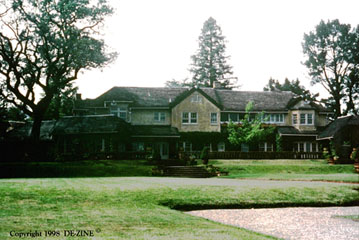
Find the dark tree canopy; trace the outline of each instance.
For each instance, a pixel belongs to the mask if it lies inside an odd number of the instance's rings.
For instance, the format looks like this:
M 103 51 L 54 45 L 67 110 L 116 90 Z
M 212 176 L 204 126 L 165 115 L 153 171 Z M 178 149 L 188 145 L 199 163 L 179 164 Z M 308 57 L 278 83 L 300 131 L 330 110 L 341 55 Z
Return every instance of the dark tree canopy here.
M 191 66 L 190 71 L 193 75 L 191 86 L 198 86 L 213 87 L 213 83 L 216 81 L 220 82 L 222 88 L 232 88 L 236 85 L 237 78 L 233 76 L 232 66 L 231 66 L 226 62 L 230 57 L 226 55 L 225 50 L 226 49 L 225 42 L 225 38 L 222 34 L 221 28 L 217 25 L 216 20 L 211 17 L 204 23 L 201 34 L 199 37 L 199 48 L 196 53 L 196 54 L 191 57 L 193 62 Z
M 33 119 L 32 138 L 39 140 L 41 122 L 53 98 L 58 95 L 73 81 L 78 78 L 79 70 L 103 67 L 116 57 L 116 53 L 110 53 L 106 51 L 106 47 L 103 40 L 97 38 L 105 17 L 112 14 L 112 9 L 107 5 L 106 0 L 91 1 L 87 0 L 22 0 L 6 1 L 2 0 L 0 6 L 0 19 L 1 23 L 0 40 L 0 83 L 2 88 L 7 90 L 1 92 L 3 98 L 17 107 Z
M 355 74 L 358 70 L 359 41 L 358 33 L 358 29 L 353 30 L 349 24 L 342 24 L 337 20 L 326 22 L 322 21 L 316 26 L 315 30 L 308 34 L 304 34 L 304 41 L 302 45 L 304 53 L 307 58 L 304 64 L 306 65 L 312 78 L 312 84 L 320 83 L 332 96 L 326 101 L 333 109 L 336 117 L 340 116 L 349 112 L 358 112 L 358 103 L 350 102 L 351 100 L 355 101 L 356 96 L 355 92 L 359 89 L 349 89 L 351 84 L 355 86 L 356 79 Z M 343 113 L 342 105 L 343 101 L 347 101 L 346 108 Z M 349 94 L 347 99 L 346 94 Z
M 277 80 L 270 78 L 267 85 L 262 89 L 265 91 L 289 91 L 301 97 L 303 100 L 316 101 L 316 97 L 320 96 L 317 92 L 317 94 L 313 94 L 308 90 L 306 90 L 304 86 L 300 85 L 300 83 L 299 79 L 294 80 L 290 81 L 287 77 L 282 85 L 282 83 L 281 83 Z

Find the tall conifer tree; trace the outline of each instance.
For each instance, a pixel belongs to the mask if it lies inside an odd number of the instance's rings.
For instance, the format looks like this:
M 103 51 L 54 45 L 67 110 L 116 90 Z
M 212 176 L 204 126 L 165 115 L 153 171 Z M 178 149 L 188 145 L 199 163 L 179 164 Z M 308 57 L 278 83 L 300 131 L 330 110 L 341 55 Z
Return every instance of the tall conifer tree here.
M 215 81 L 219 82 L 222 88 L 230 89 L 234 87 L 237 81 L 237 77 L 233 77 L 232 65 L 231 67 L 226 61 L 230 58 L 225 53 L 226 46 L 225 45 L 225 38 L 222 34 L 221 28 L 217 25 L 216 20 L 211 17 L 204 23 L 201 34 L 199 37 L 199 48 L 195 55 L 191 56 L 193 62 L 189 71 L 193 74 L 192 83 L 193 86 L 197 86 L 212 87 Z

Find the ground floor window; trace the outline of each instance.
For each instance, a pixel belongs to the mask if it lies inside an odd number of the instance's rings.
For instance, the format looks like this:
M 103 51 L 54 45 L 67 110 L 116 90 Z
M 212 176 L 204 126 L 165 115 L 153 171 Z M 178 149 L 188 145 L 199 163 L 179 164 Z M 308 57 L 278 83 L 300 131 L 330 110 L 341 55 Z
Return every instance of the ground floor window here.
M 293 151 L 296 152 L 317 152 L 319 151 L 318 147 L 318 143 L 314 142 L 295 142 L 293 146 Z
M 132 144 L 132 150 L 137 152 L 144 151 L 145 149 L 144 147 L 144 143 L 142 142 L 135 142 L 133 143 Z
M 192 150 L 192 143 L 187 141 L 186 141 L 181 144 L 184 152 L 191 152 Z
M 266 152 L 273 152 L 273 145 L 272 143 L 264 142 L 263 143 L 259 143 L 259 151 Z
M 244 143 L 242 144 L 241 145 L 241 151 L 244 152 L 249 152 L 249 145 Z
M 217 146 L 218 150 L 218 152 L 224 152 L 225 150 L 225 143 L 223 142 L 219 142 Z

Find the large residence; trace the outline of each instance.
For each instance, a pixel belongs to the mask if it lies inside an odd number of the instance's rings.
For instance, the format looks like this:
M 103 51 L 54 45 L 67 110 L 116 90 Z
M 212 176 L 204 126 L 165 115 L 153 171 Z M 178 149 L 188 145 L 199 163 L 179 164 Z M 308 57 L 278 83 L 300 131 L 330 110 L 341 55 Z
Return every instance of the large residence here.
M 162 159 L 175 157 L 178 151 L 200 151 L 204 146 L 208 146 L 211 151 L 259 151 L 264 152 L 275 151 L 278 146 L 278 136 L 281 140 L 281 151 L 302 152 L 317 152 L 321 151 L 316 139 L 325 126 L 329 123 L 328 119 L 332 112 L 320 105 L 302 100 L 290 92 L 273 91 L 269 92 L 257 92 L 226 90 L 218 88 L 156 88 L 134 87 L 114 87 L 95 99 L 82 99 L 79 93 L 74 105 L 74 116 L 60 119 L 53 137 L 59 142 L 60 151 L 64 152 L 68 151 L 69 141 L 74 141 L 73 137 L 69 137 L 72 133 L 59 135 L 59 126 L 63 126 L 72 121 L 81 123 L 96 118 L 97 128 L 101 129 L 100 125 L 110 121 L 122 121 L 121 124 L 113 124 L 111 129 L 92 131 L 98 135 L 93 141 L 99 151 L 132 152 L 140 152 L 150 148 L 155 148 L 160 151 Z M 266 116 L 264 124 L 276 126 L 275 134 L 264 141 L 249 145 L 233 146 L 227 141 L 227 124 L 231 121 L 238 124 L 243 119 L 247 102 L 254 102 L 252 114 L 264 112 Z M 116 135 L 117 132 L 128 132 L 120 137 Z M 101 124 L 101 117 L 106 120 Z M 110 114 L 116 117 L 109 117 Z M 127 131 L 119 128 L 126 128 Z M 77 134 L 82 132 L 77 130 Z

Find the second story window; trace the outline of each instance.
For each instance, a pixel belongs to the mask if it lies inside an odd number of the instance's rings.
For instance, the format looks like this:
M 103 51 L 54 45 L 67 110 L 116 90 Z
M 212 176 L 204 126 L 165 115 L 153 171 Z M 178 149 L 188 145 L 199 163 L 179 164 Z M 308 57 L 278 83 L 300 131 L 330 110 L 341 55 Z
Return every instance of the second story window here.
M 196 112 L 183 112 L 182 115 L 182 123 L 185 124 L 196 124 L 197 122 L 197 118 L 198 116 Z
M 300 114 L 300 124 L 303 125 L 313 125 L 313 114 L 309 113 L 307 114 Z
M 155 112 L 154 115 L 154 121 L 159 122 L 165 122 L 165 113 L 163 112 Z
M 296 114 L 292 114 L 292 124 L 295 125 L 298 123 L 298 118 L 297 120 L 298 115 Z
M 117 108 L 112 108 L 110 109 L 110 113 L 124 120 L 127 120 L 127 110 L 126 108 L 116 107 Z
M 210 117 L 211 121 L 210 119 L 211 123 L 212 124 L 217 124 L 218 123 L 217 114 L 218 113 L 211 113 Z

